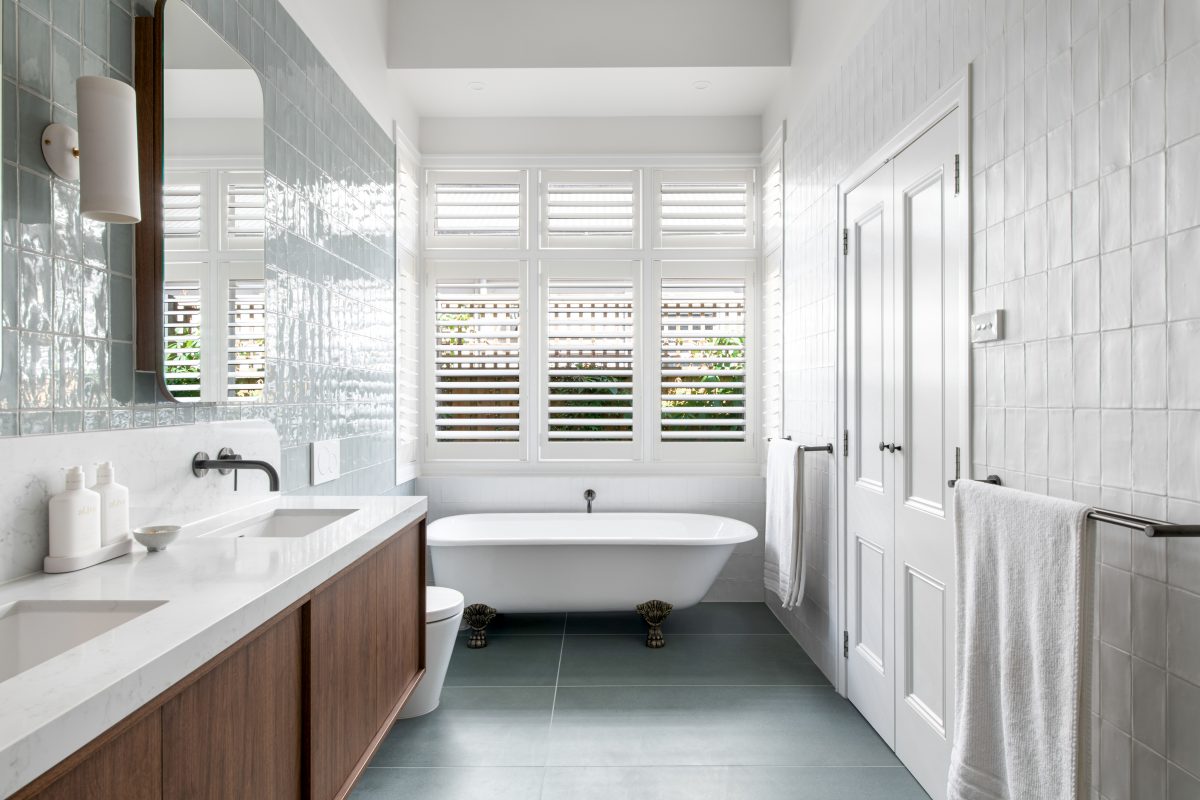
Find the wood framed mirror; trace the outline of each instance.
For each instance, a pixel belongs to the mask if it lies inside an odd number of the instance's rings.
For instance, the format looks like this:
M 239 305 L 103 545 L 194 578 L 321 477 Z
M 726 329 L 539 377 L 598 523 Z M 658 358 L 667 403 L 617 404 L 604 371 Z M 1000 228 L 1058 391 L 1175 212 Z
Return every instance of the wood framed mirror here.
M 236 403 L 262 400 L 266 376 L 265 198 L 263 93 L 260 77 L 244 57 L 182 0 L 157 0 L 153 17 L 139 17 L 135 23 L 135 82 L 138 96 L 139 156 L 143 218 L 136 231 L 136 370 L 154 373 L 160 401 L 189 403 Z

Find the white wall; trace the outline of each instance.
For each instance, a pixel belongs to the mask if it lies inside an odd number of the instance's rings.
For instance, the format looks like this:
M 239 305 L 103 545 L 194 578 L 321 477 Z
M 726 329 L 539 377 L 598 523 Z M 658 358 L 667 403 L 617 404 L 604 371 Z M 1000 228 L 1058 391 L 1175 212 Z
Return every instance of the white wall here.
M 391 131 L 394 119 L 411 141 L 417 142 L 418 121 L 400 93 L 396 91 L 387 70 L 387 35 L 391 0 L 279 0 L 284 7 L 357 97 L 385 130 Z
M 534 511 L 585 511 L 582 495 L 588 487 L 596 491 L 595 512 L 634 511 L 699 513 L 730 517 L 752 524 L 761 534 L 756 540 L 739 545 L 704 600 L 712 601 L 761 602 L 763 598 L 763 551 L 761 533 L 764 526 L 764 482 L 757 476 L 695 477 L 534 476 L 524 477 L 454 477 L 418 477 L 415 494 L 429 496 L 429 521 L 446 516 L 468 513 Z
M 757 117 L 652 117 L 574 118 L 426 118 L 421 121 L 420 135 L 423 155 L 641 155 L 664 154 L 754 154 L 761 149 L 761 120 Z
M 892 0 L 853 52 L 810 100 L 798 79 L 780 104 L 789 120 L 786 173 L 787 429 L 809 440 L 830 440 L 836 433 L 836 184 L 973 61 L 974 310 L 1006 309 L 1007 340 L 973 349 L 974 475 L 998 472 L 1007 485 L 1181 522 L 1200 521 L 1200 383 L 1195 378 L 1200 336 L 1200 8 L 1196 0 L 1029 0 L 1025 2 Z M 1200 540 L 1151 541 L 1116 529 L 1102 531 L 1098 610 L 1095 771 L 1101 798 L 1155 800 L 1200 796 Z M 835 532 L 831 487 L 823 484 L 808 554 L 811 571 L 803 608 L 784 619 L 828 675 L 840 657 L 840 631 L 834 619 Z
M 789 0 L 606 0 L 602 2 L 551 0 L 508 0 L 496 3 L 477 0 L 395 0 L 396 15 L 392 18 L 389 65 L 396 68 L 508 67 L 535 68 L 617 66 L 635 67 L 788 65 L 789 61 Z

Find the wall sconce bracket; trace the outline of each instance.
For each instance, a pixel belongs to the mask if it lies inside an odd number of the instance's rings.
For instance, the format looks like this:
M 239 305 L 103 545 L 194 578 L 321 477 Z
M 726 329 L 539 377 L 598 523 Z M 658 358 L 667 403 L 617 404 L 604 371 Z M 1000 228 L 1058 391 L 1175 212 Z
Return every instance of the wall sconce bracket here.
M 60 123 L 52 123 L 45 128 L 42 135 L 42 150 L 45 161 L 53 173 L 61 179 L 74 182 L 80 179 L 79 146 L 79 134 L 74 128 Z

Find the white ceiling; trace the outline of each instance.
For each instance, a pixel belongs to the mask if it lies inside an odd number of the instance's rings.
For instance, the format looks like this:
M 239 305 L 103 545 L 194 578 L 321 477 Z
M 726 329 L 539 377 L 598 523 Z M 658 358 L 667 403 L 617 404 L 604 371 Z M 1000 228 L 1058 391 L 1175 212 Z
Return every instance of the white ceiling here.
M 402 92 L 418 115 L 425 117 L 550 117 L 759 116 L 787 79 L 788 67 L 678 67 L 668 68 L 445 69 L 392 70 L 394 90 Z M 708 82 L 705 90 L 695 88 L 696 81 Z

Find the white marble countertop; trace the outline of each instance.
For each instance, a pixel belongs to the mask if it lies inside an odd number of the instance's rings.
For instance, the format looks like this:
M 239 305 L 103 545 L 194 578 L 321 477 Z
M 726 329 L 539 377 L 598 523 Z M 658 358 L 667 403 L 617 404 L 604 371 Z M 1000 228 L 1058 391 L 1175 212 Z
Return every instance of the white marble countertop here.
M 425 514 L 428 506 L 424 497 L 311 497 L 277 496 L 238 510 L 191 523 L 166 551 L 151 554 L 137 544 L 133 554 L 74 573 L 31 576 L 0 585 L 0 607 L 22 600 L 165 601 L 162 605 L 79 646 L 0 683 L 0 798 L 10 795 L 214 657 L 393 534 Z M 221 538 L 202 535 L 239 519 L 275 509 L 358 509 L 353 513 L 304 538 Z

